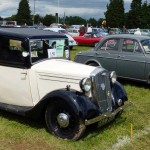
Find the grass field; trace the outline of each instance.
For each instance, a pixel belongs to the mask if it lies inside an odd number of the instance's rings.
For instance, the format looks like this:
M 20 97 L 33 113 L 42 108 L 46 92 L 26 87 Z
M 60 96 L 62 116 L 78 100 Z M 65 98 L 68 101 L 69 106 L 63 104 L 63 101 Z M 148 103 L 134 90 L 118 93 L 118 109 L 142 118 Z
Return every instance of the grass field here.
M 105 126 L 101 127 L 100 126 L 96 128 L 88 127 L 83 138 L 77 142 L 63 140 L 53 136 L 47 132 L 45 123 L 41 121 L 35 121 L 28 119 L 9 113 L 0 110 L 0 150 L 149 150 L 150 142 L 150 90 L 148 85 L 141 83 L 119 80 L 124 86 L 127 92 L 129 100 L 133 104 L 125 110 L 121 117 Z M 86 50 L 92 47 L 76 46 L 71 52 L 71 59 L 74 60 L 75 54 L 81 50 Z

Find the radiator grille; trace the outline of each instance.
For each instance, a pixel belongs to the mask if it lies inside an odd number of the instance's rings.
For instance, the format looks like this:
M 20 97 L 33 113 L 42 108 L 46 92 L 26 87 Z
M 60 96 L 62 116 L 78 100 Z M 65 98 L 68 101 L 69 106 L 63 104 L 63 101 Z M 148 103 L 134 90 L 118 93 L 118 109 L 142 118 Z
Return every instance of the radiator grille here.
M 93 92 L 93 97 L 96 101 L 97 105 L 99 106 L 99 110 L 103 113 L 106 112 L 111 111 L 112 107 L 111 91 L 110 82 L 109 74 L 106 72 L 100 72 L 98 73 L 94 76 L 92 77 L 93 85 L 92 94 Z

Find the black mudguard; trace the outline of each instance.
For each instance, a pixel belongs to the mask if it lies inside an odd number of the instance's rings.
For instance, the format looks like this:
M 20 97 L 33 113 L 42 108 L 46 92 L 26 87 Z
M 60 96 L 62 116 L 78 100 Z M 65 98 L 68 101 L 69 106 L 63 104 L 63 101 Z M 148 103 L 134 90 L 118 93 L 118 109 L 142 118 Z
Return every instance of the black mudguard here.
M 27 112 L 27 116 L 39 118 L 44 110 L 48 104 L 53 105 L 54 102 L 57 102 L 57 99 L 62 99 L 64 102 L 64 106 L 66 102 L 67 103 L 74 108 L 74 110 L 76 113 L 76 115 L 85 120 L 85 119 L 89 119 L 98 115 L 99 113 L 98 107 L 86 96 L 79 92 L 66 90 L 67 89 L 63 89 L 61 90 L 53 91 L 53 92 L 46 95 L 34 108 Z
M 117 81 L 112 85 L 112 92 L 115 100 L 122 99 L 123 101 L 127 101 L 128 100 L 126 91 L 125 90 L 123 86 Z

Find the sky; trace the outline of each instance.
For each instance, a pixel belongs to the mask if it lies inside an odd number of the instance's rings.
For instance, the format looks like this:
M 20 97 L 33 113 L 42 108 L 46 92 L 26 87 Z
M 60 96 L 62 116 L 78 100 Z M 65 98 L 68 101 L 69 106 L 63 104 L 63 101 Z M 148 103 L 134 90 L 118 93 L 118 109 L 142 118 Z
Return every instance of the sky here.
M 47 14 L 55 15 L 57 12 L 59 15 L 59 17 L 63 17 L 65 13 L 65 16 L 79 16 L 85 19 L 93 18 L 97 19 L 101 18 L 105 18 L 104 13 L 105 12 L 107 7 L 106 7 L 109 2 L 109 0 L 29 0 L 29 4 L 31 12 L 31 14 L 39 14 L 40 16 L 44 16 Z M 9 17 L 16 14 L 18 9 L 20 0 L 0 0 L 0 16 L 4 18 Z M 124 0 L 125 12 L 129 11 L 132 0 Z M 150 0 L 147 0 L 148 3 L 150 3 Z M 142 0 L 143 2 L 146 0 Z

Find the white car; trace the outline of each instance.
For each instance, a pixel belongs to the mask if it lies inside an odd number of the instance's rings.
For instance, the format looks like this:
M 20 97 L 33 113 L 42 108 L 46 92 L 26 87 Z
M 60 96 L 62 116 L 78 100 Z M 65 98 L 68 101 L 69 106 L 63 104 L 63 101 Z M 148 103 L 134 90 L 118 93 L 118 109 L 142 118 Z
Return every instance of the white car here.
M 45 119 L 48 131 L 61 138 L 66 139 L 78 140 L 83 134 L 86 128 L 86 126 L 103 120 L 107 122 L 118 117 L 126 106 L 125 102 L 127 98 L 126 92 L 120 83 L 116 81 L 116 77 L 115 72 L 109 72 L 103 68 L 99 67 L 90 66 L 73 62 L 69 60 L 69 52 L 68 39 L 65 35 L 54 32 L 45 31 L 31 28 L 0 28 L 0 102 L 0 109 L 28 117 L 34 118 Z
M 67 30 L 69 35 L 73 36 L 71 37 L 78 36 L 79 36 L 80 32 L 79 34 L 79 29 L 74 28 L 70 28 L 68 29 Z
M 65 29 L 61 28 L 53 28 L 49 27 L 51 28 L 46 28 L 42 29 L 45 30 L 57 32 L 61 34 L 65 34 L 67 36 L 69 40 L 69 44 L 70 50 L 74 47 L 72 46 L 75 46 L 79 44 L 69 35 Z

